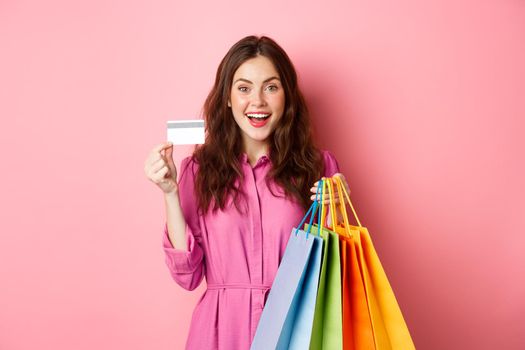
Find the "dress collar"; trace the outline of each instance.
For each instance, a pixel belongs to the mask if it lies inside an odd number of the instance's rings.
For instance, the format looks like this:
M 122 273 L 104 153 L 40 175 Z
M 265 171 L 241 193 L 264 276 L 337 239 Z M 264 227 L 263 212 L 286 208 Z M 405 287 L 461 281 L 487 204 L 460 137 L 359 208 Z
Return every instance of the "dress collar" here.
M 258 159 L 256 163 L 253 167 L 255 167 L 260 164 L 263 164 L 269 161 L 270 160 L 268 156 L 267 155 L 263 155 Z M 242 163 L 245 163 L 251 166 L 249 163 L 247 154 L 244 151 L 241 155 L 240 160 L 241 158 Z

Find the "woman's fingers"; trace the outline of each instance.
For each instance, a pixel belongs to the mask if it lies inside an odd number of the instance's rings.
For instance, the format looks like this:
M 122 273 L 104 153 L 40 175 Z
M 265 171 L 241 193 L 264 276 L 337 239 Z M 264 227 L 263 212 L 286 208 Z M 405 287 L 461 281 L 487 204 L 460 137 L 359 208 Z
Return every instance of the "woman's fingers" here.
M 340 178 L 342 183 L 344 184 L 345 188 L 349 195 L 351 191 L 350 190 L 347 182 L 346 179 L 342 173 L 337 173 L 333 175 L 336 176 Z
M 339 203 L 339 196 L 337 193 L 333 193 L 332 197 L 333 197 L 335 203 Z M 328 194 L 325 194 L 324 199 L 323 203 L 328 204 L 330 203 L 330 200 Z M 311 195 L 310 199 L 313 200 L 317 199 L 315 198 L 317 197 L 322 197 L 315 194 L 313 195 Z M 322 198 L 318 198 L 319 203 L 320 202 Z
M 318 187 L 322 181 L 318 180 L 313 185 L 310 189 L 311 194 L 311 200 L 315 200 L 316 196 L 318 192 Z M 350 190 L 347 182 L 346 179 L 342 173 L 337 173 L 332 176 L 340 178 L 341 182 L 344 186 L 348 194 L 350 194 Z M 336 201 L 336 203 L 339 203 L 339 196 L 336 184 L 334 182 L 333 190 L 333 194 L 334 198 Z M 324 190 L 326 198 L 328 197 L 328 187 L 326 184 L 324 188 L 320 190 Z M 325 200 L 324 203 L 329 203 L 329 200 Z M 343 200 L 344 198 L 344 193 L 343 195 Z
M 165 142 L 157 145 L 151 150 L 146 159 L 145 163 L 145 167 L 148 167 L 160 159 L 163 159 L 163 155 L 162 155 L 161 151 L 170 147 L 173 145 L 169 142 Z
M 158 183 L 165 181 L 165 175 L 169 172 L 169 168 L 167 166 L 163 166 L 160 170 L 155 173 L 152 177 L 153 182 Z
M 170 142 L 164 142 L 159 144 L 158 144 L 151 150 L 146 159 L 144 165 L 144 170 L 147 178 L 161 188 L 165 193 L 170 192 L 177 186 L 176 179 L 177 174 L 175 165 L 174 165 L 172 157 L 173 149 L 173 144 Z
M 159 159 L 157 160 L 151 164 L 151 169 L 152 173 L 156 173 L 158 171 L 167 164 L 165 162 L 163 159 Z
M 158 144 L 154 149 L 155 152 L 158 152 L 162 150 L 172 146 L 172 143 L 170 142 L 163 142 L 165 143 Z

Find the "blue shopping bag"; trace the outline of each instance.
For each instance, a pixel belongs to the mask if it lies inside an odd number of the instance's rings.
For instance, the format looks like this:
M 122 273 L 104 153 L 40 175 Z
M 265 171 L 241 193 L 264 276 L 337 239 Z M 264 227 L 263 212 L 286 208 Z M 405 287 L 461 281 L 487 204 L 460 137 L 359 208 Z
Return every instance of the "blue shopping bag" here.
M 316 199 L 299 225 L 292 230 L 288 243 L 265 304 L 250 350 L 287 349 L 308 349 L 312 330 L 321 262 L 323 239 L 319 236 L 310 233 L 311 226 L 319 205 Z M 310 214 L 310 224 L 306 231 L 300 229 Z

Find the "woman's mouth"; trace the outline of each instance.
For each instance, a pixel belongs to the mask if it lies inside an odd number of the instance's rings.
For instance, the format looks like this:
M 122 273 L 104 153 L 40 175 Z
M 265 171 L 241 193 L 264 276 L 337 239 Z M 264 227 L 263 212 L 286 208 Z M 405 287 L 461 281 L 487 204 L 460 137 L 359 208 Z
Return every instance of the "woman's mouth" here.
M 246 116 L 249 120 L 250 124 L 255 127 L 258 128 L 265 126 L 269 120 L 271 114 L 265 113 L 247 113 Z

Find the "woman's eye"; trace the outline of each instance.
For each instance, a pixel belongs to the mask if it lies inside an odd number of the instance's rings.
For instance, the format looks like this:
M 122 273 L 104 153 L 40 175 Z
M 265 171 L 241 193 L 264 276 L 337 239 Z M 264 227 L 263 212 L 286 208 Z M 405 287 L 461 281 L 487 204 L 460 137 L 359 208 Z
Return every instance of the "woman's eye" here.
M 242 87 L 242 86 L 238 88 L 241 92 L 246 92 L 248 88 L 246 87 Z
M 268 88 L 270 91 L 274 91 L 278 89 L 278 87 L 274 85 L 270 85 L 269 87 L 268 85 Z

